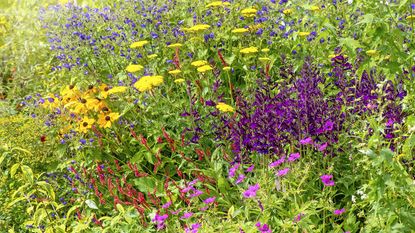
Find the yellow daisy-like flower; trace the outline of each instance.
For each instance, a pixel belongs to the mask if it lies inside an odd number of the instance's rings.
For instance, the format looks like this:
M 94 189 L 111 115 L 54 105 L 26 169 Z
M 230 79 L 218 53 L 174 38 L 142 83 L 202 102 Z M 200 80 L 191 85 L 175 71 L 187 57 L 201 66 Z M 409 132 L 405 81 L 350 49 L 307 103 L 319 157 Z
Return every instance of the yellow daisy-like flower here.
M 182 72 L 181 70 L 177 69 L 173 70 L 172 70 L 168 72 L 169 74 L 176 75 Z
M 216 107 L 219 111 L 224 112 L 233 112 L 236 110 L 233 107 L 224 103 L 221 102 L 217 104 Z
M 231 67 L 227 66 L 222 68 L 224 69 L 222 70 L 227 71 L 231 70 Z
M 119 86 L 111 88 L 108 92 L 108 94 L 123 93 L 127 90 L 127 87 L 123 86 Z
M 286 9 L 284 11 L 283 9 L 283 13 L 286 15 L 289 15 L 293 13 L 293 9 Z
M 258 52 L 258 48 L 256 47 L 252 47 L 253 46 L 245 48 L 244 48 L 240 50 L 240 53 L 247 54 L 256 53 Z
M 261 50 L 262 52 L 266 53 L 270 51 L 270 49 L 266 48 L 265 48 Z
M 204 73 L 213 69 L 210 65 L 204 65 L 197 68 L 198 73 L 199 72 Z
M 156 54 L 150 54 L 152 55 L 148 55 L 147 58 L 152 59 L 156 58 L 158 55 Z
M 71 107 L 73 108 L 73 112 L 77 114 L 84 114 L 90 110 L 94 109 L 99 103 L 99 100 L 94 98 L 79 98 L 79 100 L 68 104 L 69 106 L 67 107 Z
M 378 55 L 378 51 L 376 50 L 370 50 L 366 51 L 366 54 L 369 56 L 374 56 Z
M 254 17 L 256 15 L 257 11 L 255 8 L 246 8 L 242 10 L 241 13 L 244 17 Z
M 88 129 L 92 128 L 93 123 L 94 125 L 95 120 L 87 117 L 84 117 L 80 123 L 78 130 L 80 132 L 87 133 Z
M 130 48 L 140 48 L 149 43 L 149 41 L 145 40 L 141 41 L 135 42 L 130 45 Z
M 101 84 L 99 88 L 101 92 L 100 93 L 101 97 L 106 98 L 107 98 L 109 93 L 107 92 L 110 90 L 109 86 L 105 84 Z
M 176 44 L 171 44 L 166 47 L 170 48 L 178 48 L 184 46 L 180 43 L 174 43 Z
M 192 61 L 191 65 L 197 67 L 204 66 L 204 65 L 208 64 L 208 62 L 204 60 L 198 60 L 193 62 Z
M 310 35 L 310 32 L 299 32 L 298 35 L 302 37 L 306 37 L 306 36 Z
M 229 2 L 215 1 L 207 5 L 205 6 L 207 7 L 214 7 L 227 6 L 231 5 Z
M 312 11 L 316 11 L 314 12 L 319 11 L 320 11 L 320 7 L 316 6 L 313 6 L 309 9 Z
M 185 82 L 185 79 L 175 79 L 174 82 L 177 83 L 181 83 Z
M 206 30 L 211 27 L 209 26 L 211 25 L 203 24 L 199 24 L 194 26 L 193 26 L 190 28 L 185 28 L 182 30 L 186 31 L 193 32 L 198 32 Z
M 132 73 L 136 72 L 141 71 L 144 67 L 140 65 L 136 65 L 132 64 L 134 65 L 129 65 L 126 67 L 126 71 L 130 73 Z
M 244 33 L 250 31 L 248 29 L 244 28 L 235 28 L 237 29 L 233 29 L 232 32 L 233 33 Z
M 160 86 L 164 81 L 163 77 L 161 76 L 142 76 L 133 86 L 141 92 L 149 91 L 155 87 Z
M 268 57 L 261 57 L 258 59 L 262 62 L 267 62 L 272 60 Z
M 120 115 L 117 113 L 110 113 L 108 114 L 100 114 L 98 119 L 98 123 L 101 128 L 108 128 L 112 126 L 112 123 L 118 119 Z

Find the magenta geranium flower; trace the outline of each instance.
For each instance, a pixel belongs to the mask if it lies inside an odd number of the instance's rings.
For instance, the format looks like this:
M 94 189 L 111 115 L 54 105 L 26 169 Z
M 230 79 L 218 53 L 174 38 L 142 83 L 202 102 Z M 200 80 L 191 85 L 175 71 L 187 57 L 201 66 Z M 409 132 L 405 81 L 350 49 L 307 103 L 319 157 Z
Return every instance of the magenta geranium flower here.
M 338 209 L 334 210 L 334 215 L 340 215 L 344 213 L 345 212 L 345 208 L 341 208 L 343 209 Z
M 271 168 L 281 165 L 285 160 L 285 156 L 284 156 L 279 159 L 269 164 L 270 169 Z
M 216 198 L 217 197 L 212 197 L 205 199 L 203 202 L 206 204 L 210 204 L 214 202 Z
M 290 168 L 286 168 L 282 169 L 277 172 L 277 176 L 281 177 L 286 175 L 290 170 Z
M 187 219 L 193 216 L 193 213 L 191 212 L 186 212 L 179 218 L 182 219 Z
M 268 225 L 267 224 L 263 224 L 263 226 L 259 221 L 258 223 L 257 221 L 256 226 L 259 232 L 260 231 L 262 233 L 272 233 L 272 232 Z
M 327 174 L 320 176 L 320 178 L 321 180 L 325 186 L 334 186 L 335 184 L 333 180 L 331 179 L 333 179 L 333 175 L 329 174 Z
M 300 153 L 292 153 L 294 154 L 290 154 L 288 160 L 290 162 L 296 161 L 296 160 L 300 158 Z
M 255 197 L 256 196 L 256 192 L 258 191 L 260 187 L 259 184 L 254 184 L 256 185 L 253 185 L 249 187 L 248 188 L 243 194 L 244 197 L 247 198 Z
M 313 141 L 311 137 L 310 137 L 300 140 L 300 144 L 302 145 L 306 145 L 314 143 L 313 142 Z

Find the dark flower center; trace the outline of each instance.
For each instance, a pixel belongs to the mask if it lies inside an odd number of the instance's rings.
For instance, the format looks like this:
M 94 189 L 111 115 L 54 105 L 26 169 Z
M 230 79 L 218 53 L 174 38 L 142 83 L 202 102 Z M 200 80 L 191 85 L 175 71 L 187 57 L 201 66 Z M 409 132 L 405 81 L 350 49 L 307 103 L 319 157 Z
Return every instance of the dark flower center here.
M 85 127 L 89 125 L 88 124 L 87 122 L 83 122 L 83 126 Z
M 110 116 L 106 116 L 105 119 L 106 121 L 110 121 L 111 120 Z
M 69 88 L 71 91 L 74 87 L 74 85 L 70 85 Z
M 110 110 L 106 107 L 103 107 L 102 110 L 104 112 L 106 112 Z
M 94 86 L 93 85 L 89 85 L 88 88 L 90 90 L 94 88 Z
M 87 103 L 87 100 L 83 98 L 79 101 L 84 104 Z
M 105 91 L 109 91 L 109 87 L 105 87 L 104 90 Z

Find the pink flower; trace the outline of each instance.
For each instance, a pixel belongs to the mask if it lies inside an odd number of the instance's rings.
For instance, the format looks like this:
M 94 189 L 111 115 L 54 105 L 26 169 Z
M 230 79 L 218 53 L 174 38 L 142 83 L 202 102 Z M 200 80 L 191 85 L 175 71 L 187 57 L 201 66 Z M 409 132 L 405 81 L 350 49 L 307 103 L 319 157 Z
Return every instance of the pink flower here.
M 296 161 L 296 160 L 300 158 L 300 153 L 292 153 L 294 154 L 290 154 L 288 160 L 290 162 Z
M 320 176 L 321 181 L 322 181 L 325 186 L 334 186 L 335 184 L 333 180 L 332 181 L 333 175 L 327 174 Z
M 259 222 L 257 222 L 256 225 L 257 229 L 262 233 L 272 233 L 272 232 L 268 225 L 267 224 L 263 224 L 263 225 Z
M 229 178 L 233 178 L 234 177 L 236 172 L 238 169 L 240 164 L 238 163 L 234 165 L 233 165 L 229 170 L 228 174 Z
M 271 168 L 281 165 L 285 160 L 285 156 L 284 156 L 279 159 L 269 164 L 270 169 Z
M 214 202 L 216 198 L 217 197 L 212 197 L 205 199 L 203 202 L 206 204 L 210 204 Z
M 244 197 L 247 198 L 254 197 L 256 196 L 256 192 L 258 191 L 260 187 L 259 184 L 254 184 L 256 185 L 253 185 L 249 187 L 248 188 L 243 194 Z
M 163 209 L 166 209 L 170 207 L 172 203 L 170 200 L 169 202 L 168 202 L 163 205 L 162 206 Z
M 191 194 L 190 195 L 191 198 L 199 196 L 204 193 L 203 192 L 203 191 L 197 189 L 193 189 L 193 193 Z
M 186 212 L 179 218 L 182 219 L 187 219 L 193 216 L 193 213 L 191 212 Z
M 187 228 L 185 228 L 185 233 L 197 233 L 199 228 L 201 227 L 201 224 L 199 223 L 194 223 L 196 224 L 192 224 L 191 227 Z
M 246 169 L 246 172 L 252 172 L 254 168 L 254 165 L 252 165 Z
M 345 212 L 345 208 L 341 208 L 343 209 L 338 209 L 334 210 L 334 215 L 340 215 L 344 213 Z
M 300 140 L 300 144 L 302 145 L 306 145 L 314 143 L 313 142 L 313 141 L 311 137 L 310 137 Z
M 286 175 L 290 170 L 290 168 L 286 168 L 282 169 L 277 172 L 277 176 L 281 177 Z
M 235 183 L 238 184 L 242 183 L 245 178 L 245 175 L 242 174 L 241 173 Z
M 326 141 L 325 143 L 321 144 L 317 144 L 314 146 L 316 146 L 318 150 L 322 152 L 323 151 L 327 148 L 328 144 Z

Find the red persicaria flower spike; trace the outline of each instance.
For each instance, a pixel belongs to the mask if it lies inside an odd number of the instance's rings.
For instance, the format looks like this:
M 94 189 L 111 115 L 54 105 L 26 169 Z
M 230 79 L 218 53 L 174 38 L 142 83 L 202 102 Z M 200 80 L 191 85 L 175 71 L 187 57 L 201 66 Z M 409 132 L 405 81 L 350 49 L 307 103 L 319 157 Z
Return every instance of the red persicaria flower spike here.
M 224 58 L 221 52 L 221 49 L 219 49 L 217 50 L 218 54 L 218 55 L 220 59 L 223 66 L 225 67 L 229 66 L 224 59 Z
M 46 137 L 47 136 L 43 135 L 40 137 L 40 140 L 43 144 L 46 140 Z

